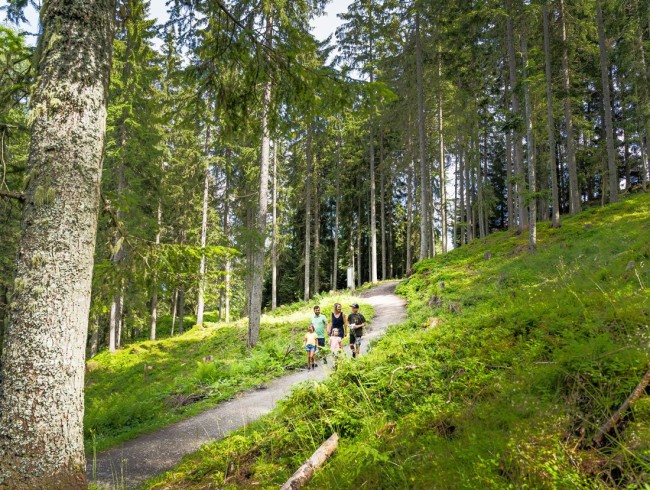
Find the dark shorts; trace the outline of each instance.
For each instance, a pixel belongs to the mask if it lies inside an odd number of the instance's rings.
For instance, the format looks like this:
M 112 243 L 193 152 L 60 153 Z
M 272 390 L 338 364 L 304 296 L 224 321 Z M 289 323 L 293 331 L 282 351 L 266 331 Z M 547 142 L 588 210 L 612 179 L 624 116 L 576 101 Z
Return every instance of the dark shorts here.
M 325 338 L 317 338 L 318 346 L 320 347 L 324 347 L 325 345 Z
M 357 333 L 350 333 L 349 340 L 349 341 L 351 345 L 355 344 L 359 345 L 361 343 L 362 331 L 358 331 Z

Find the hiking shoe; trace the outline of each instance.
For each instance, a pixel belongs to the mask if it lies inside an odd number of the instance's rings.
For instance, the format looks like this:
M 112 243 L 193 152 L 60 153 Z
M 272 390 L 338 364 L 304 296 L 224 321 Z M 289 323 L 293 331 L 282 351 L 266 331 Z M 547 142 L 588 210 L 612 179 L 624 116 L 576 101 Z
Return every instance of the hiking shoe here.
M 327 359 L 325 358 L 324 357 L 323 362 L 326 366 L 328 363 L 327 364 Z
M 318 365 L 319 364 L 315 363 L 313 365 L 314 368 L 318 367 Z

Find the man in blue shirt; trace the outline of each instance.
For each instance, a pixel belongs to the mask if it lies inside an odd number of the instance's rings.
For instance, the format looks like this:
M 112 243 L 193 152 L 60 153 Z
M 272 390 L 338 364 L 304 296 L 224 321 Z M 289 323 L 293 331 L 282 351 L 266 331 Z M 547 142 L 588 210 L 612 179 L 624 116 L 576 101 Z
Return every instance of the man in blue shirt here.
M 318 306 L 314 306 L 314 314 L 311 319 L 311 323 L 314 327 L 314 330 L 316 334 L 318 343 L 318 347 L 324 347 L 325 345 L 326 330 L 327 322 L 327 317 L 321 313 L 320 306 L 316 305 Z M 324 358 L 324 363 L 327 364 L 326 358 Z M 318 364 L 313 364 L 316 366 Z

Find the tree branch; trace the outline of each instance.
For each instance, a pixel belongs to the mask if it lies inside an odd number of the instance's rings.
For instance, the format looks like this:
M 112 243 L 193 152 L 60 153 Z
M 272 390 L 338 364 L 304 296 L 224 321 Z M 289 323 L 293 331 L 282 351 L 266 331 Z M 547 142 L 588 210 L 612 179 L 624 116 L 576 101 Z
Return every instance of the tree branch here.
M 4 190 L 0 189 L 0 197 L 8 198 L 17 200 L 21 202 L 25 202 L 25 197 L 23 193 L 21 192 L 15 192 L 7 190 Z

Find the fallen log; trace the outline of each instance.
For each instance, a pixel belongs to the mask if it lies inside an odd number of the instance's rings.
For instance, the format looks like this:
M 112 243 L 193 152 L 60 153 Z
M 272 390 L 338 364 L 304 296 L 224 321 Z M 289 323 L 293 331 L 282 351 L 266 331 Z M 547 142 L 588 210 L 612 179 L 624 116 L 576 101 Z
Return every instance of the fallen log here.
M 296 490 L 300 489 L 307 484 L 314 474 L 325 462 L 337 448 L 338 444 L 338 435 L 334 432 L 313 454 L 291 477 L 281 488 L 281 490 Z
M 603 439 L 609 432 L 617 426 L 620 420 L 631 404 L 643 395 L 647 386 L 650 384 L 650 368 L 645 374 L 637 386 L 624 402 L 609 419 L 599 430 L 592 440 L 593 443 L 596 447 L 601 446 Z

